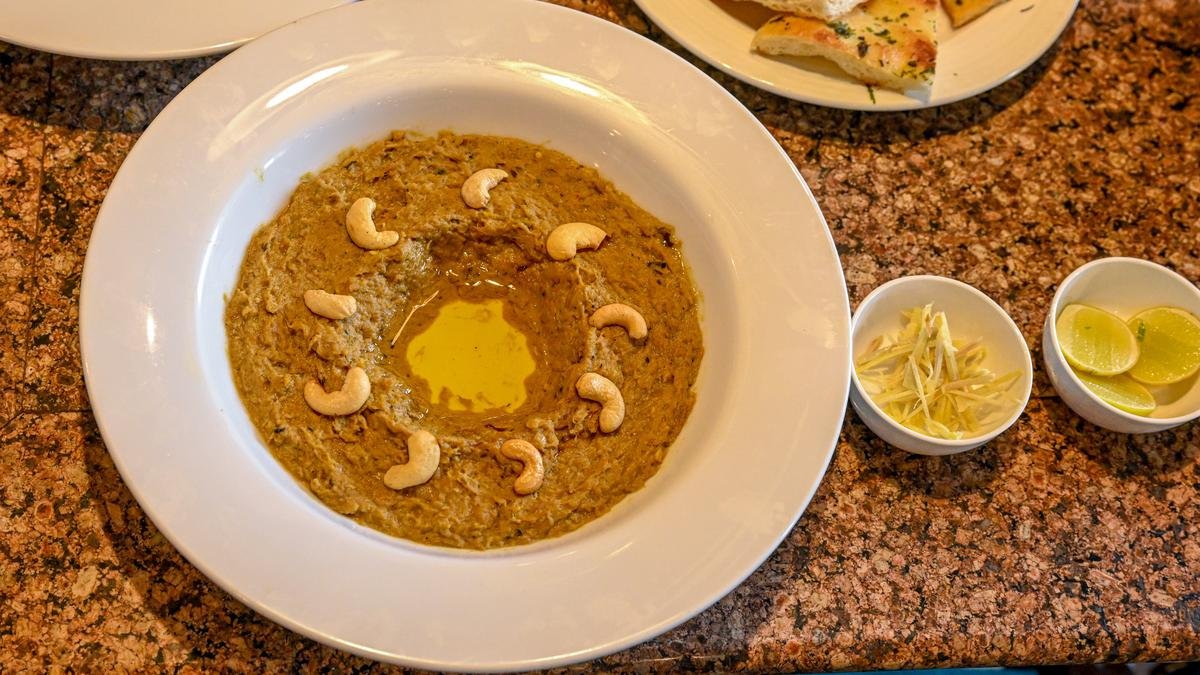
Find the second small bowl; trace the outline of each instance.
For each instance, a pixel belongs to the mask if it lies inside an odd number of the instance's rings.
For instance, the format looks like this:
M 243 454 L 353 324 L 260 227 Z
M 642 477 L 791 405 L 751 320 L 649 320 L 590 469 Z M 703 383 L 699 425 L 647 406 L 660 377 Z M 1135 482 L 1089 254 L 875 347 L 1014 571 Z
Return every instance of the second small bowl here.
M 1031 356 L 1023 335 L 1007 313 L 988 296 L 968 284 L 941 276 L 919 275 L 895 279 L 876 288 L 861 302 L 852 319 L 852 349 L 855 362 L 875 337 L 903 328 L 902 313 L 910 309 L 932 303 L 935 311 L 945 311 L 953 334 L 970 339 L 981 337 L 986 340 L 988 351 L 983 366 L 1000 375 L 1015 371 L 1021 372 L 1013 387 L 1019 401 L 1009 418 L 978 435 L 957 440 L 940 439 L 917 432 L 896 422 L 871 400 L 853 367 L 850 402 L 861 419 L 877 435 L 890 444 L 910 452 L 926 455 L 951 455 L 983 445 L 1007 429 L 1017 420 L 1027 404 L 1031 392 L 1033 371 Z
M 1159 388 L 1160 406 L 1148 416 L 1143 417 L 1120 410 L 1105 402 L 1085 386 L 1066 361 L 1059 348 L 1056 323 L 1058 316 L 1066 306 L 1075 303 L 1089 304 L 1128 318 L 1145 309 L 1158 306 L 1177 307 L 1200 316 L 1200 290 L 1187 279 L 1167 268 L 1145 260 L 1122 257 L 1111 257 L 1092 261 L 1076 269 L 1059 286 L 1046 317 L 1043 333 L 1043 357 L 1050 380 L 1063 401 L 1081 417 L 1101 427 L 1123 433 L 1154 433 L 1175 427 L 1200 417 L 1200 377 L 1193 376 L 1177 384 Z

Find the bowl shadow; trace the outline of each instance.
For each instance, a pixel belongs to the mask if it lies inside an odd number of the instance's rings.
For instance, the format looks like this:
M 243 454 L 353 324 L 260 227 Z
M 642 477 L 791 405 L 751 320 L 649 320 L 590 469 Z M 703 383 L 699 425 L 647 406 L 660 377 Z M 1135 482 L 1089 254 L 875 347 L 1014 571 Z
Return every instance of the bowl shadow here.
M 1048 420 L 1047 425 L 1061 435 L 1065 446 L 1075 448 L 1116 478 L 1124 480 L 1142 479 L 1155 491 L 1164 490 L 1164 477 L 1196 462 L 1200 454 L 1200 423 L 1193 421 L 1174 428 L 1151 434 L 1127 434 L 1110 431 L 1096 425 L 1075 414 L 1063 401 L 1056 396 L 1046 398 L 1042 404 Z
M 76 130 L 103 132 L 138 133 L 144 130 L 163 108 L 187 85 L 222 57 L 216 56 L 178 60 L 129 62 L 85 59 L 53 54 L 0 42 L 0 113 L 40 123 Z
M 7 43 L 0 42 L 0 115 L 24 118 L 35 123 L 46 123 L 51 98 L 51 54 Z
M 870 431 L 852 410 L 848 410 L 843 428 L 842 442 L 837 451 L 852 453 L 863 477 L 894 482 L 902 492 L 920 494 L 937 499 L 950 499 L 969 494 L 988 491 L 1023 448 L 1017 433 L 1018 427 L 1029 423 L 1028 412 L 1023 412 L 1013 426 L 983 446 L 953 455 L 929 456 L 914 454 L 891 446 Z

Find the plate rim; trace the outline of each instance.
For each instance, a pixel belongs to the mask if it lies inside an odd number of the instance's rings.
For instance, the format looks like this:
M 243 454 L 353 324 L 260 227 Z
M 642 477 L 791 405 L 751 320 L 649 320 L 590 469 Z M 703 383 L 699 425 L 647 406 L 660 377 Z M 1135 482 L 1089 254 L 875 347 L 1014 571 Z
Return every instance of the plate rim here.
M 853 101 L 807 94 L 803 91 L 781 86 L 759 77 L 743 72 L 702 47 L 679 30 L 679 26 L 663 20 L 654 0 L 633 0 L 654 24 L 689 52 L 711 66 L 744 83 L 764 91 L 799 102 L 835 109 L 865 112 L 900 112 L 930 109 L 959 102 L 987 92 L 1009 81 L 1029 68 L 1058 42 L 1076 13 L 1079 0 L 1068 0 L 1070 8 L 1045 44 L 997 79 L 975 85 L 953 95 L 934 100 L 924 101 L 908 96 L 904 102 L 876 104 L 860 103 Z
M 78 46 L 53 40 L 41 39 L 31 39 L 7 32 L 0 26 L 0 41 L 21 47 L 69 57 L 107 61 L 154 61 L 196 58 L 227 53 L 259 37 L 303 18 L 294 16 L 259 34 L 224 40 L 202 40 L 203 44 L 161 49 L 100 49 Z M 352 3 L 358 0 L 330 0 L 317 13 L 334 9 Z
M 327 634 L 277 610 L 271 605 L 243 592 L 169 529 L 151 509 L 146 508 L 142 492 L 119 453 L 109 452 L 122 478 L 146 515 L 187 561 L 233 597 L 275 623 L 333 647 L 370 658 L 414 667 L 465 670 L 506 671 L 521 668 L 567 665 L 608 655 L 656 637 L 697 615 L 728 594 L 758 569 L 792 531 L 814 496 L 833 457 L 848 404 L 850 356 L 849 331 L 851 313 L 847 288 L 832 234 L 816 200 L 798 168 L 766 128 L 743 104 L 684 59 L 650 40 L 595 16 L 560 6 L 531 0 L 508 0 L 513 4 L 566 14 L 609 30 L 620 31 L 635 41 L 639 40 L 662 56 L 694 70 L 741 113 L 754 132 L 769 140 L 778 159 L 786 164 L 813 207 L 839 277 L 841 334 L 844 340 L 845 363 L 840 394 L 839 414 L 825 423 L 832 427 L 832 435 L 820 464 L 820 470 L 807 494 L 803 495 L 789 525 L 775 534 L 771 545 L 756 556 L 754 564 L 735 574 L 727 586 L 710 590 L 701 601 L 688 610 L 653 624 L 628 632 L 624 637 L 572 654 L 560 654 L 532 660 L 490 664 L 482 668 L 477 663 L 455 663 L 401 656 L 350 642 L 347 638 Z M 103 405 L 95 405 L 105 398 L 93 376 L 97 359 L 93 327 L 96 313 L 93 303 L 97 263 L 91 255 L 85 259 L 80 298 L 80 336 L 86 387 L 93 404 L 92 414 L 108 447 L 108 439 L 114 437 Z M 185 88 L 148 127 L 130 153 L 110 186 L 110 191 L 121 182 L 126 165 L 134 165 L 146 150 L 145 139 L 156 139 L 155 126 L 183 104 Z M 96 240 L 116 227 L 108 224 L 112 209 L 107 196 L 98 214 L 88 249 L 90 253 Z M 326 14 L 349 11 L 356 6 L 382 4 L 382 0 L 369 1 L 338 7 L 289 23 L 267 34 L 276 33 Z M 224 59 L 196 78 L 194 83 L 211 78 Z

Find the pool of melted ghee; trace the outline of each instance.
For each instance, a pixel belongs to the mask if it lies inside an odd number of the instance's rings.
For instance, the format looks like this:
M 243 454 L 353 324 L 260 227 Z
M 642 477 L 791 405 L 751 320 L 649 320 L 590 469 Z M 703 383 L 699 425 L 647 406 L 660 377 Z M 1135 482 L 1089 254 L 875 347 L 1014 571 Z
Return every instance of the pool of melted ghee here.
M 527 400 L 526 378 L 535 371 L 535 363 L 525 335 L 505 319 L 503 300 L 493 299 L 482 301 L 453 300 L 440 306 L 431 323 L 409 341 L 403 355 L 412 373 L 425 382 L 431 400 L 452 410 L 474 412 L 497 411 L 514 412 Z

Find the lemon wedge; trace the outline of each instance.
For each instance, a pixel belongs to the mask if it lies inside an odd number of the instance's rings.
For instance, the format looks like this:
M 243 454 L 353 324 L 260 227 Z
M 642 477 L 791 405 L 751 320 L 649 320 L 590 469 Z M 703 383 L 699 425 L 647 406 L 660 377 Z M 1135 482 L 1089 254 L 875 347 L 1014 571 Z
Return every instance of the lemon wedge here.
M 1075 370 L 1075 373 L 1087 388 L 1108 404 L 1126 412 L 1141 416 L 1147 416 L 1157 408 L 1157 403 L 1149 391 L 1141 384 L 1126 374 L 1104 377 Z
M 1056 321 L 1059 347 L 1067 361 L 1077 370 L 1101 376 L 1113 376 L 1130 370 L 1138 360 L 1140 351 L 1138 342 L 1133 332 L 1122 319 L 1111 313 L 1088 305 L 1072 304 L 1063 309 Z
M 1140 382 L 1150 385 L 1166 385 L 1176 383 L 1194 375 L 1200 368 L 1200 319 L 1188 312 L 1174 307 L 1156 307 L 1137 314 L 1129 321 L 1128 326 L 1139 344 L 1140 357 L 1128 374 Z

